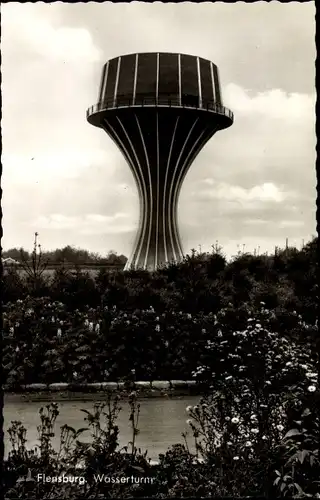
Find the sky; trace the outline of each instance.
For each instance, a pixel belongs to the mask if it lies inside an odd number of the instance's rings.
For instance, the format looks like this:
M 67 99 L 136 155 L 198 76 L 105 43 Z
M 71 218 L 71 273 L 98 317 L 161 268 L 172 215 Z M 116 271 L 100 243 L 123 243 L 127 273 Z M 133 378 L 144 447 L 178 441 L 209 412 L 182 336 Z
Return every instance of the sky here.
M 108 59 L 132 52 L 176 52 L 196 55 L 213 61 L 219 68 L 224 105 L 234 111 L 234 124 L 228 129 L 217 133 L 207 144 L 191 166 L 181 190 L 178 212 L 179 225 L 185 254 L 193 248 L 208 252 L 217 241 L 229 258 L 239 250 L 272 252 L 275 246 L 284 247 L 286 238 L 290 245 L 300 246 L 316 235 L 315 104 L 315 2 L 283 4 L 279 2 L 176 4 L 151 3 L 43 3 L 11 3 L 2 5 L 2 129 L 3 249 L 17 247 L 32 248 L 35 231 L 44 251 L 71 245 L 105 255 L 111 250 L 129 256 L 135 238 L 139 216 L 138 192 L 131 172 L 120 152 L 105 132 L 86 123 L 86 109 L 97 102 L 102 66 Z

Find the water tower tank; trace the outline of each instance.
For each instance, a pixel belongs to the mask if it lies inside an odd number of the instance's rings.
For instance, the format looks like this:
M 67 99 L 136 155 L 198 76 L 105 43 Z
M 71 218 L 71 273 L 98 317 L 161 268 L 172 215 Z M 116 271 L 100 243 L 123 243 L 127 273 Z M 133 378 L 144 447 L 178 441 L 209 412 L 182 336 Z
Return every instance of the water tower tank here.
M 91 124 L 104 129 L 122 152 L 133 174 L 138 189 L 140 204 L 140 220 L 135 243 L 125 269 L 140 268 L 155 270 L 158 266 L 171 261 L 180 261 L 184 256 L 177 221 L 177 208 L 179 195 L 184 178 L 192 162 L 206 143 L 216 132 L 233 125 L 233 113 L 223 106 L 217 65 L 208 60 L 195 56 L 173 53 L 136 53 L 117 57 L 108 61 L 103 68 L 99 93 L 98 103 L 87 110 L 87 119 Z

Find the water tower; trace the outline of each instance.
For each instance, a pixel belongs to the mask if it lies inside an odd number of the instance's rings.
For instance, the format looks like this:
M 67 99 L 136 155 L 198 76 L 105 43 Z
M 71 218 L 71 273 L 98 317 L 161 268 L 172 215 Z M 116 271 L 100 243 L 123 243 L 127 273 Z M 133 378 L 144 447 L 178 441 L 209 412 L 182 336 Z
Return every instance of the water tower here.
M 87 119 L 91 124 L 101 128 L 108 134 L 122 152 L 129 165 L 135 179 L 138 190 L 140 203 L 140 217 L 138 231 L 132 252 L 125 269 L 134 268 L 155 269 L 160 265 L 169 261 L 180 261 L 184 256 L 177 221 L 177 207 L 179 195 L 184 178 L 192 162 L 206 143 L 216 132 L 233 125 L 233 113 L 222 105 L 221 91 L 217 66 L 210 61 L 196 56 L 173 53 L 136 53 L 117 57 L 108 61 L 103 68 L 98 103 L 87 110 Z

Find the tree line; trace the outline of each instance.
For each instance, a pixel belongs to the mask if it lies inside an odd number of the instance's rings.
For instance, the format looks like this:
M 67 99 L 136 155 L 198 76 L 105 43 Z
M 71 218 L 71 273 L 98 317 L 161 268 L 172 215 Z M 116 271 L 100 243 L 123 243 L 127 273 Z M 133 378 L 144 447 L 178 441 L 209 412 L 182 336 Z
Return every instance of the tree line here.
M 49 265 L 56 265 L 60 264 L 85 265 L 91 264 L 100 265 L 107 265 L 124 266 L 127 260 L 126 256 L 122 254 L 118 255 L 116 251 L 112 250 L 109 251 L 106 256 L 102 256 L 98 253 L 89 251 L 81 248 L 76 248 L 73 246 L 68 245 L 60 249 L 59 248 L 49 251 L 45 251 L 41 250 L 43 263 L 44 261 Z M 32 252 L 29 252 L 22 247 L 20 248 L 12 248 L 2 252 L 2 259 L 9 258 L 19 262 L 27 262 L 32 260 Z

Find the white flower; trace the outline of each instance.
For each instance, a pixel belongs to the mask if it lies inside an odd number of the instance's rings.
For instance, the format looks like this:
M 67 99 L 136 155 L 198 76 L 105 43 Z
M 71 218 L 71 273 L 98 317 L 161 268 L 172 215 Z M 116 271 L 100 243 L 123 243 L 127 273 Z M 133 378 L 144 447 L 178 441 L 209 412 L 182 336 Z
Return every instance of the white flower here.
M 17 323 L 16 321 L 15 326 L 17 329 L 20 325 L 20 323 L 18 322 Z
M 15 350 L 17 352 L 21 351 L 20 350 L 18 346 L 17 346 Z
M 265 381 L 266 386 L 267 385 L 271 385 L 271 383 L 268 379 L 267 381 Z
M 85 319 L 84 324 L 85 326 L 89 326 L 89 322 L 88 319 Z
M 14 333 L 14 327 L 10 327 L 9 331 L 11 335 L 12 334 Z
M 281 432 L 282 430 L 283 432 L 284 427 L 280 424 L 275 427 Z
M 100 329 L 100 325 L 98 322 L 95 327 L 95 332 L 98 333 L 99 333 Z
M 262 437 L 263 440 L 266 440 L 267 438 L 264 434 Z
M 226 421 L 230 421 L 230 417 L 228 416 L 226 417 L 225 418 Z
M 257 420 L 257 416 L 254 414 L 252 415 L 251 415 L 250 419 L 253 420 Z
M 193 407 L 192 405 L 188 405 L 186 408 L 187 413 L 190 413 L 192 411 Z
M 233 378 L 231 375 L 230 375 L 226 377 L 225 380 L 229 380 Z
M 316 391 L 316 387 L 314 385 L 310 385 L 308 388 L 309 393 L 310 392 L 312 392 Z
M 196 404 L 193 408 L 193 411 L 198 411 L 199 410 L 199 406 L 197 405 Z
M 186 422 L 189 426 L 190 425 L 192 424 L 192 420 L 191 419 L 187 419 Z
M 262 327 L 260 323 L 257 323 L 256 326 L 256 328 L 261 329 L 259 328 L 263 328 Z
M 191 319 L 192 317 L 190 313 L 188 313 L 187 316 L 188 319 Z
M 252 446 L 252 442 L 251 441 L 247 441 L 245 444 L 246 447 L 251 447 Z
M 78 375 L 76 371 L 73 372 L 73 377 L 76 378 L 77 376 Z
M 204 328 L 201 330 L 202 334 L 205 334 L 206 333 L 206 329 Z
M 236 461 L 240 459 L 239 458 L 238 456 L 234 456 L 236 457 L 232 457 L 234 458 L 232 459 Z
M 60 337 L 61 337 L 62 332 L 61 328 L 58 328 L 57 331 L 57 336 Z
M 251 431 L 253 434 L 258 434 L 259 432 L 260 431 L 256 428 L 252 428 Z
M 160 330 L 160 326 L 158 323 L 155 328 L 155 329 L 158 333 Z
M 237 417 L 233 417 L 231 420 L 231 422 L 235 424 L 239 423 L 239 418 Z
M 155 320 L 158 321 L 159 321 L 159 317 L 157 316 Z
M 306 375 L 306 377 L 311 378 L 317 377 L 317 373 L 307 372 Z
M 92 331 L 93 331 L 93 326 L 94 328 L 93 323 L 94 322 L 90 322 L 88 326 L 89 326 L 89 330 Z

